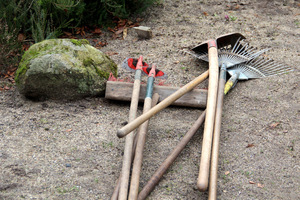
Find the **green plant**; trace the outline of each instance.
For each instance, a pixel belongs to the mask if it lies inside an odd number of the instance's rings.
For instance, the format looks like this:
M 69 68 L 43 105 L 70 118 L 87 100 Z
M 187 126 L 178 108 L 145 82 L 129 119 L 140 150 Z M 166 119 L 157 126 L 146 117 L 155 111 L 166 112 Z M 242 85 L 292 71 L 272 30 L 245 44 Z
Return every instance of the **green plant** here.
M 235 16 L 229 16 L 230 20 L 232 21 L 236 21 L 237 19 L 237 17 Z
M 254 173 L 247 171 L 243 171 L 242 174 L 246 176 L 248 178 Z
M 21 45 L 17 39 L 19 32 L 22 31 L 22 26 L 29 23 L 26 19 L 33 0 L 29 1 L 21 0 L 12 0 L 10 1 L 0 1 L 0 73 L 6 71 L 10 66 L 15 64 L 20 60 L 20 56 L 21 51 L 20 49 Z
M 147 8 L 155 3 L 159 3 L 161 1 L 157 0 L 95 0 L 85 0 L 86 5 L 84 13 L 84 17 L 85 16 L 83 20 L 85 24 L 92 24 L 105 25 L 110 22 L 112 22 L 113 17 L 124 18 L 122 19 L 127 18 L 131 16 L 133 14 L 138 14 L 146 10 Z

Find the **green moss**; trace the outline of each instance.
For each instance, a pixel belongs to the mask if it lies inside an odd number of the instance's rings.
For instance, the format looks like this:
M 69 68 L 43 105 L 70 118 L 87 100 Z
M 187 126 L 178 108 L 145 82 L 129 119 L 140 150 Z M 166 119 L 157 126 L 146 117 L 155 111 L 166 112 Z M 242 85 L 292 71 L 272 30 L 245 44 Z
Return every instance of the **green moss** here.
M 85 39 L 78 40 L 74 39 L 70 39 L 71 42 L 75 45 L 80 46 L 84 44 L 89 44 L 89 41 Z
M 15 79 L 16 83 L 18 84 L 20 80 L 19 79 L 20 76 L 25 74 L 29 67 L 29 64 L 30 60 L 34 59 L 34 58 L 38 57 L 39 53 L 39 51 L 28 51 L 30 50 L 26 51 L 24 55 L 23 54 L 22 59 L 16 72 Z
M 96 72 L 99 76 L 104 78 L 107 79 L 109 78 L 109 75 L 110 73 L 100 69 L 97 67 L 96 67 L 97 65 L 93 59 L 89 58 L 87 58 L 83 60 L 83 64 L 86 68 L 89 67 L 93 67 L 96 71 Z M 115 75 L 116 67 L 117 66 L 114 66 L 110 65 L 109 68 L 113 70 L 111 70 Z
M 93 65 L 94 67 L 94 61 L 90 58 L 89 57 L 83 60 L 83 65 L 87 67 L 88 66 L 89 66 Z

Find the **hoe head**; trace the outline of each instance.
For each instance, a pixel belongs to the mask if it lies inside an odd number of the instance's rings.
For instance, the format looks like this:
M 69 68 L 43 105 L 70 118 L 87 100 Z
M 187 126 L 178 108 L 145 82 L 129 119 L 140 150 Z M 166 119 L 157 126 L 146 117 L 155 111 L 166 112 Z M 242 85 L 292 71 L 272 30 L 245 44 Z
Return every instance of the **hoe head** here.
M 133 71 L 133 72 L 138 68 L 136 68 L 138 61 L 138 59 L 134 58 L 127 58 L 123 61 L 122 66 L 123 68 L 129 71 Z M 150 71 L 151 71 L 152 67 L 145 62 L 143 60 L 142 65 L 142 70 L 144 74 L 145 75 L 149 75 Z M 167 75 L 162 71 L 156 68 L 155 69 L 155 78 L 167 79 Z

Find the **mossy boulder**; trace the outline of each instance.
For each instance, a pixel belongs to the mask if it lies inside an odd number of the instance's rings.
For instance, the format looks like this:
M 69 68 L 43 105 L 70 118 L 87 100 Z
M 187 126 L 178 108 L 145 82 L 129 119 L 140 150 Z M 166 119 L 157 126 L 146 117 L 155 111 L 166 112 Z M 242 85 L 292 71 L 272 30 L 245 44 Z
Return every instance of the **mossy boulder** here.
M 50 98 L 51 99 L 76 99 L 89 96 L 95 96 L 104 94 L 106 82 L 111 72 L 117 77 L 117 65 L 106 55 L 97 49 L 91 46 L 87 40 L 61 39 L 51 39 L 49 40 L 45 40 L 30 47 L 23 56 L 16 73 L 15 80 L 20 93 L 29 98 L 38 99 Z

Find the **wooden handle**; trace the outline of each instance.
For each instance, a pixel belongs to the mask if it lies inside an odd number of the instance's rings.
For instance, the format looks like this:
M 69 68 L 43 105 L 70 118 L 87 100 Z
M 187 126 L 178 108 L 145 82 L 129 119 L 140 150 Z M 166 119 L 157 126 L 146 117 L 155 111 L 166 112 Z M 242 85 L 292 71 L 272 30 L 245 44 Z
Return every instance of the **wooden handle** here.
M 224 92 L 224 88 L 226 80 L 226 69 L 221 68 L 219 84 L 218 90 L 217 105 L 215 117 L 214 132 L 213 137 L 212 152 L 211 161 L 211 165 L 209 187 L 209 195 L 208 199 L 211 200 L 216 200 L 217 198 L 217 182 L 218 162 L 219 144 L 220 138 L 221 126 L 222 112 L 223 106 Z
M 193 125 L 182 139 L 178 144 L 173 150 L 171 153 L 155 172 L 147 183 L 141 191 L 138 196 L 138 200 L 142 200 L 146 198 L 149 194 L 153 190 L 160 180 L 163 175 L 175 160 L 194 135 L 203 123 L 203 122 L 205 118 L 205 110 L 199 117 Z
M 208 77 L 208 71 L 206 71 L 195 79 L 181 88 L 158 104 L 147 112 L 143 114 L 137 118 L 133 121 L 129 123 L 125 126 L 118 130 L 117 135 L 119 137 L 123 137 L 127 135 L 130 132 L 135 129 L 139 126 L 144 122 L 160 111 L 168 106 L 185 94 L 190 91 Z
M 148 129 L 149 120 L 147 120 L 140 126 L 138 134 L 138 138 L 136 147 L 135 152 L 135 157 L 133 163 L 132 173 L 130 187 L 128 199 L 131 200 L 136 200 L 138 195 L 139 186 L 139 182 L 141 169 L 143 157 L 143 151 L 146 140 L 146 136 Z M 147 89 L 144 104 L 143 114 L 147 112 L 151 109 L 152 105 L 153 88 L 155 73 L 155 65 L 153 65 L 148 77 L 147 84 Z M 158 102 L 156 100 L 155 104 Z M 152 75 L 150 74 L 153 73 Z
M 210 164 L 211 148 L 213 132 L 215 116 L 216 103 L 217 95 L 219 70 L 218 63 L 218 57 L 217 48 L 215 44 L 214 46 L 212 40 L 208 44 L 209 48 L 208 50 L 209 58 L 209 81 L 208 94 L 206 111 L 206 115 L 204 128 L 203 139 L 201 158 L 200 165 L 199 174 L 197 184 L 198 189 L 201 191 L 206 191 L 208 186 L 209 168 Z
M 135 156 L 133 164 L 131 181 L 129 195 L 129 200 L 136 200 L 138 196 L 139 186 L 140 174 L 142 165 L 143 155 L 144 146 L 146 141 L 146 135 L 148 130 L 148 126 L 149 120 L 147 120 L 141 125 L 138 133 L 139 137 L 137 143 L 136 149 L 135 152 Z M 144 111 L 142 112 L 146 112 L 151 109 L 151 98 L 146 98 L 145 100 L 144 107 Z
M 121 174 L 120 186 L 118 199 L 121 200 L 127 200 L 129 181 L 130 172 L 132 161 L 132 154 L 134 139 L 134 135 L 135 137 L 134 131 L 133 131 L 129 133 L 125 140 L 124 154 L 123 159 Z M 140 86 L 140 82 L 141 70 L 136 70 L 135 79 L 133 88 L 132 97 L 130 108 L 129 118 L 129 122 L 134 120 L 136 117 L 137 110 L 139 98 Z
M 118 198 L 120 186 L 121 174 L 120 177 L 118 179 L 112 195 L 111 200 L 118 200 Z M 136 134 L 134 140 L 133 148 L 132 153 L 131 159 L 132 158 L 131 162 L 133 161 L 135 154 L 136 145 L 138 140 L 138 134 Z M 159 100 L 160 97 L 158 93 L 154 93 L 152 99 L 152 104 L 151 102 L 152 107 L 156 105 Z

